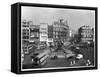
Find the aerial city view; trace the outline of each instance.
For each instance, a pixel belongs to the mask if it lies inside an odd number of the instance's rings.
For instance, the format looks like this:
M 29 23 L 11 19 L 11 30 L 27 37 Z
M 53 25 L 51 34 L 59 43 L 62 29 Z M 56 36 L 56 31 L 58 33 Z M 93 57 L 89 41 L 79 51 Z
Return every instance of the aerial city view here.
M 87 10 L 83 10 L 63 9 L 49 8 L 31 7 L 23 7 L 22 9 L 21 28 L 21 61 L 22 69 L 27 69 L 48 68 L 71 67 L 85 67 L 94 66 L 95 60 L 94 54 L 95 50 L 94 46 L 95 42 L 95 31 L 94 33 L 95 27 L 94 28 L 95 22 L 95 12 L 93 11 Z

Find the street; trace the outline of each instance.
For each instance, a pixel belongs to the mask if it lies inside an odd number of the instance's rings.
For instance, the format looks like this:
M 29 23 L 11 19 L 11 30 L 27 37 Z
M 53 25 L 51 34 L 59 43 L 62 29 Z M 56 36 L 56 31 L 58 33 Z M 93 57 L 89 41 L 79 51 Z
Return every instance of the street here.
M 74 51 L 68 50 L 68 47 L 64 47 L 62 48 L 58 49 L 60 48 L 54 50 L 53 48 L 54 51 L 51 51 L 50 48 L 47 48 L 39 50 L 40 49 L 36 50 L 32 50 L 34 51 L 32 52 L 31 53 L 24 56 L 24 59 L 23 68 L 27 69 L 25 68 L 45 68 L 60 67 L 65 67 L 78 66 L 82 66 L 86 64 L 86 60 L 88 59 L 91 60 L 92 64 L 94 64 L 94 63 L 93 59 L 94 61 L 93 56 L 94 54 L 90 52 L 93 52 L 93 48 L 87 48 L 89 49 L 85 48 L 81 48 L 81 51 L 84 56 L 84 59 L 77 61 L 77 63 L 73 65 L 71 65 L 71 61 L 75 59 L 73 59 L 71 60 L 65 57 L 72 55 L 70 56 L 76 55 L 72 52 Z M 49 56 L 46 60 L 46 63 L 42 65 L 41 65 L 36 66 L 38 65 L 34 66 L 32 63 L 32 55 L 35 53 L 39 53 L 40 54 L 44 52 L 48 52 L 46 53 L 50 55 Z M 52 58 L 52 55 L 56 55 L 58 57 L 56 58 Z

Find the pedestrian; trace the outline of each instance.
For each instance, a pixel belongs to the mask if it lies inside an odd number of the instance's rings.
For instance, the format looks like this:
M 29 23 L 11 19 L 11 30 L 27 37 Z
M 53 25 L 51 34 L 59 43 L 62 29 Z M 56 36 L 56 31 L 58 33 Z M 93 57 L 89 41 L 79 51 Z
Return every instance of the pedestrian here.
M 50 42 L 50 47 L 49 45 L 50 48 L 51 53 L 52 52 L 52 48 L 53 48 L 52 44 Z
M 74 65 L 76 63 L 75 60 L 75 56 L 72 56 L 68 57 L 68 59 L 70 66 Z
M 71 65 L 74 66 L 86 66 L 87 61 L 85 60 L 82 54 L 77 54 L 75 58 L 75 64 Z

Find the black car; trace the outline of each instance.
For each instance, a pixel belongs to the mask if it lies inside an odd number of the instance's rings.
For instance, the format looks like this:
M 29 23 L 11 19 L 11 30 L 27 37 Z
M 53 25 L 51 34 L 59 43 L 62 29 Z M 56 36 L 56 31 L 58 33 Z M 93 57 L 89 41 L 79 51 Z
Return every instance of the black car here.
M 77 54 L 81 54 L 81 52 L 80 47 L 76 46 L 72 46 L 67 49 L 71 50 L 73 53 Z

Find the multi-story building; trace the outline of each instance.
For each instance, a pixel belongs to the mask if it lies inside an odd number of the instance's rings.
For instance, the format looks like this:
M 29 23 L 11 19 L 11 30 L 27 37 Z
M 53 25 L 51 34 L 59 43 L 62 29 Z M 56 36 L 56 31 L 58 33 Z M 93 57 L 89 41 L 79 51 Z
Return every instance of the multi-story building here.
M 28 43 L 29 41 L 29 21 L 28 23 L 25 19 L 22 23 L 21 32 L 22 30 L 22 41 L 24 45 Z
M 27 48 L 29 44 L 29 34 L 30 36 L 29 32 L 30 34 L 29 26 L 29 22 L 25 20 L 23 20 L 21 24 L 21 38 L 22 44 L 21 42 L 22 46 L 24 52 L 28 52 L 28 48 Z
M 79 34 L 81 42 L 90 42 L 94 40 L 93 37 L 94 39 L 94 34 L 93 30 L 95 30 L 91 27 L 89 26 L 85 26 L 85 25 L 79 28 Z
M 69 37 L 74 37 L 74 36 L 77 32 L 75 30 L 71 29 L 69 29 Z
M 39 34 L 40 37 L 40 42 L 46 42 L 44 43 L 48 44 L 48 24 L 46 23 L 41 23 L 40 26 L 40 31 L 39 29 L 40 35 Z
M 53 44 L 53 25 L 48 25 L 48 45 Z
M 65 23 L 67 22 L 62 19 L 58 20 L 60 21 L 55 21 L 53 24 L 53 36 L 54 42 L 61 41 L 63 42 L 66 41 L 69 36 L 69 27 L 67 23 Z
M 39 25 L 30 25 L 30 42 L 34 42 L 35 44 L 39 43 Z

